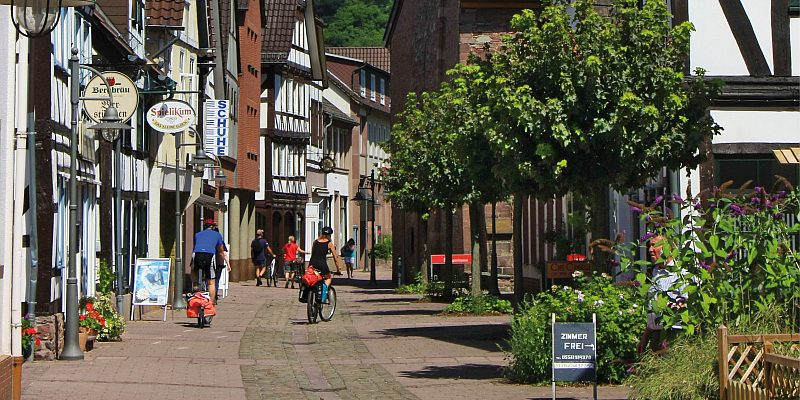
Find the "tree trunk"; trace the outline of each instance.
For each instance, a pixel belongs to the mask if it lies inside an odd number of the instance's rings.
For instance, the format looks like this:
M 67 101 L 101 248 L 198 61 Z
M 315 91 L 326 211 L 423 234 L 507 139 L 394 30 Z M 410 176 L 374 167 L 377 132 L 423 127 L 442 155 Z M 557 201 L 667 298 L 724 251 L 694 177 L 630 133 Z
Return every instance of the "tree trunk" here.
M 452 247 L 453 243 L 453 216 L 452 207 L 450 204 L 446 204 L 444 211 L 446 224 L 445 248 L 445 272 L 444 270 L 445 278 L 444 297 L 448 299 L 452 298 L 453 290 L 453 268 L 452 257 L 453 251 Z
M 592 222 L 591 226 L 592 232 L 592 242 L 601 239 L 609 239 L 609 209 L 608 186 L 594 187 L 591 196 L 591 212 Z M 598 246 L 594 246 L 592 250 L 592 258 L 593 270 L 601 273 L 608 272 L 608 261 L 609 253 L 600 250 Z
M 481 286 L 481 249 L 480 233 L 482 225 L 481 222 L 481 210 L 484 205 L 476 201 L 469 205 L 470 222 L 471 242 L 472 263 L 471 264 L 471 294 L 474 296 L 478 296 L 482 293 Z
M 492 202 L 492 240 L 491 263 L 491 276 L 489 282 L 489 293 L 493 295 L 500 295 L 500 292 L 498 282 L 498 264 L 496 246 L 496 202 Z
M 522 248 L 522 218 L 523 202 L 526 196 L 521 192 L 514 194 L 513 203 L 513 249 L 514 271 L 514 303 L 515 310 L 519 310 L 524 298 L 523 271 Z
M 428 220 L 420 217 L 420 232 L 419 232 L 422 254 L 421 270 L 422 278 L 422 282 L 426 287 L 429 283 L 430 271 L 429 257 L 428 250 Z

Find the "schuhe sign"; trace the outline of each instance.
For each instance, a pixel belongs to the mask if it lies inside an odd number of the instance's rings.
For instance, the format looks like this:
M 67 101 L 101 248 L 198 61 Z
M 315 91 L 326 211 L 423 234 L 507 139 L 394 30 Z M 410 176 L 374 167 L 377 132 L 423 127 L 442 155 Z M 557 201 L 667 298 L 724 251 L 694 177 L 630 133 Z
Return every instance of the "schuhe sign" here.
M 146 118 L 149 125 L 157 131 L 164 133 L 174 133 L 181 132 L 195 123 L 196 115 L 194 110 L 188 103 L 178 100 L 167 100 L 158 103 L 151 107 L 147 113 Z

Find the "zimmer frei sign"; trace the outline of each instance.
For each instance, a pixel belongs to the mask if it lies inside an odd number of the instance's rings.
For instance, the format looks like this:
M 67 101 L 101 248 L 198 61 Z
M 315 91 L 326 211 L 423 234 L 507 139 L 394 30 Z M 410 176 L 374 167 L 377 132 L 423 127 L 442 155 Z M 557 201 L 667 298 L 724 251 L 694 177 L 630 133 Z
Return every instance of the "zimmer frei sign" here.
M 217 156 L 229 156 L 228 147 L 231 133 L 229 116 L 230 112 L 230 102 L 227 100 L 217 100 L 211 99 L 205 101 L 204 147 L 206 152 L 211 153 Z
M 114 106 L 118 111 L 123 123 L 129 121 L 132 117 L 137 109 L 139 97 L 137 88 L 132 80 L 127 76 L 119 72 L 109 71 L 101 73 L 111 87 L 114 102 Z M 84 108 L 89 117 L 96 123 L 100 123 L 106 109 L 110 104 L 110 100 L 94 100 L 91 98 L 104 97 L 108 97 L 108 88 L 99 76 L 94 76 L 87 85 L 83 93 L 84 100 L 83 102 Z
M 552 314 L 552 342 L 553 346 L 552 359 L 552 373 L 553 399 L 555 400 L 555 382 L 594 381 L 594 399 L 597 399 L 596 384 L 596 371 L 597 367 L 596 360 L 597 349 L 596 342 L 596 314 L 593 314 L 592 323 L 557 323 L 555 314 Z
M 157 131 L 164 133 L 175 133 L 183 131 L 195 123 L 196 117 L 196 113 L 189 103 L 178 100 L 166 100 L 155 104 L 149 109 L 146 116 L 147 121 L 150 126 Z

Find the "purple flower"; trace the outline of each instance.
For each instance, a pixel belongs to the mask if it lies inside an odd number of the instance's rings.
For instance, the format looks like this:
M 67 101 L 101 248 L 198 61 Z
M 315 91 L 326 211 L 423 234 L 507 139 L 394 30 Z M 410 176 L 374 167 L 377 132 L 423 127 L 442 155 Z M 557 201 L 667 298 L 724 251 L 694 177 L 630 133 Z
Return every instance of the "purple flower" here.
M 770 200 L 774 202 L 778 200 L 779 198 L 777 194 L 772 194 L 774 195 L 770 196 Z
M 614 268 L 612 267 L 616 267 L 620 265 L 620 263 L 614 260 L 611 260 L 609 263 L 609 267 Z
M 725 259 L 725 261 L 728 261 L 732 259 L 738 255 L 738 250 L 733 250 L 733 251 L 729 253 L 729 254 Z
M 694 205 L 694 209 L 697 210 L 701 210 L 702 208 L 701 203 L 699 202 L 695 202 Z
M 602 307 L 604 305 L 604 301 L 602 300 L 598 300 L 594 302 L 593 305 L 600 307 Z
M 679 202 L 683 203 L 685 201 L 677 194 L 673 193 L 672 198 L 673 196 L 673 199 Z
M 641 243 L 642 242 L 649 240 L 651 238 L 656 236 L 655 233 L 651 232 L 649 232 L 640 238 Z
M 765 200 L 765 206 L 766 208 L 770 208 L 771 206 L 770 200 L 766 199 L 768 200 Z
M 758 186 L 754 188 L 755 191 L 760 193 L 761 192 L 764 190 L 762 187 L 758 187 Z
M 627 372 L 625 373 L 632 374 L 636 371 L 635 370 L 634 368 L 629 368 L 631 369 L 627 369 L 626 371 Z
M 634 286 L 637 287 L 641 287 L 641 282 L 637 280 L 635 281 L 634 282 Z
M 784 215 L 781 213 L 779 212 L 775 214 L 774 213 L 773 218 L 775 220 L 780 220 L 782 219 Z
M 577 296 L 577 301 L 580 302 L 584 302 L 585 299 L 585 295 L 581 293 L 580 292 Z
M 654 201 L 651 206 L 652 207 L 654 207 L 663 201 L 663 196 L 659 195 Z
M 714 190 L 715 192 L 719 192 L 719 188 L 718 186 L 714 186 Z
M 709 203 L 709 209 L 711 209 L 716 208 L 716 204 L 715 203 L 711 203 L 710 205 Z
M 760 203 L 761 201 L 761 199 L 757 197 L 756 198 L 755 196 L 750 199 L 751 202 Z
M 704 262 L 699 262 L 699 265 L 703 268 L 708 271 L 710 269 L 710 265 Z
M 631 211 L 639 213 L 641 213 L 642 210 L 639 208 L 635 206 L 633 206 L 632 208 L 631 206 Z

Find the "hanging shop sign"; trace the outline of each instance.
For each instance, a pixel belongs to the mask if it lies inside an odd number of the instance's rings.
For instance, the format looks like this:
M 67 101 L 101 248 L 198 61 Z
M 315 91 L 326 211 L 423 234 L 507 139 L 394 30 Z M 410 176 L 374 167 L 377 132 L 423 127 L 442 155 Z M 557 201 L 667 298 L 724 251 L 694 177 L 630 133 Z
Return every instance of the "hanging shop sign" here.
M 230 121 L 229 117 L 230 111 L 230 102 L 227 100 L 217 100 L 211 99 L 205 101 L 205 124 L 204 131 L 205 135 L 204 142 L 204 147 L 206 152 L 219 156 L 229 156 L 228 148 L 230 133 Z
M 164 133 L 174 133 L 181 132 L 193 125 L 196 120 L 196 114 L 191 105 L 183 101 L 177 100 L 166 100 L 161 102 L 157 103 L 148 110 L 146 117 L 147 122 L 154 130 Z
M 111 87 L 114 101 L 114 106 L 118 111 L 123 123 L 128 122 L 133 116 L 138 106 L 139 97 L 137 88 L 132 80 L 127 76 L 119 72 L 109 71 L 101 73 Z M 110 104 L 110 100 L 94 100 L 91 98 L 104 97 L 108 97 L 108 90 L 105 84 L 100 77 L 94 76 L 87 85 L 83 93 L 84 101 L 83 100 L 84 109 L 90 118 L 96 123 L 100 123 L 106 109 Z

